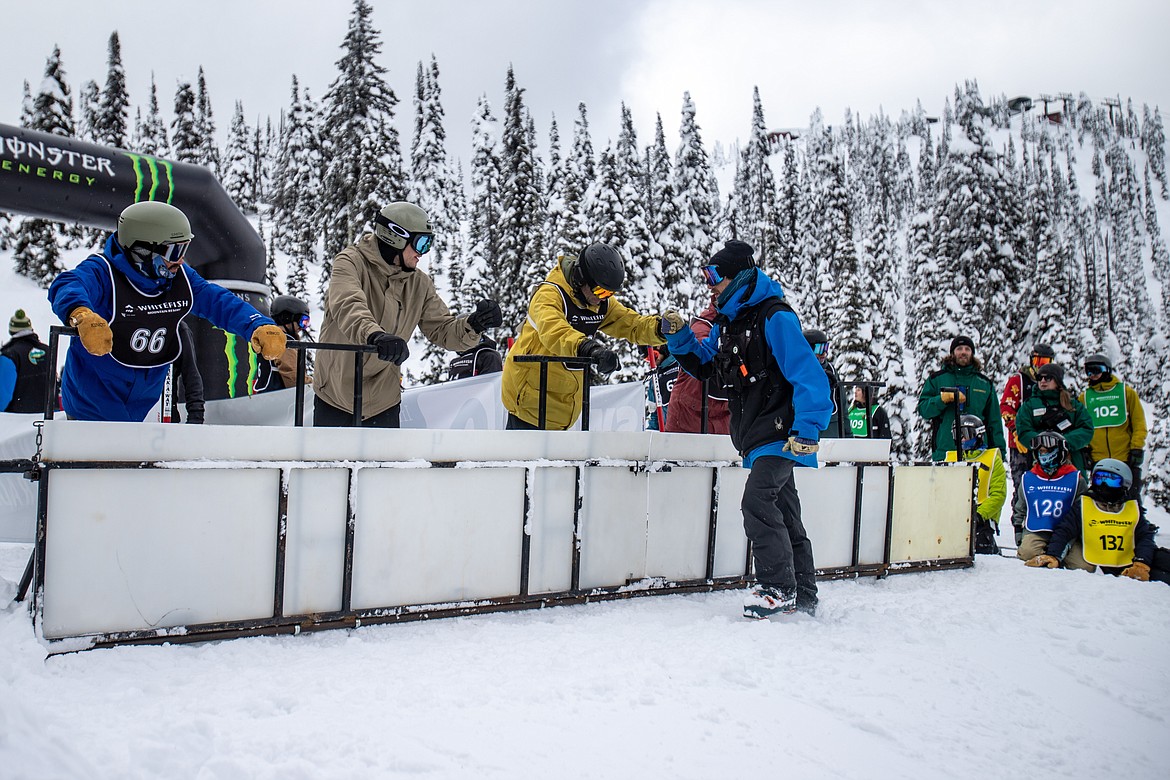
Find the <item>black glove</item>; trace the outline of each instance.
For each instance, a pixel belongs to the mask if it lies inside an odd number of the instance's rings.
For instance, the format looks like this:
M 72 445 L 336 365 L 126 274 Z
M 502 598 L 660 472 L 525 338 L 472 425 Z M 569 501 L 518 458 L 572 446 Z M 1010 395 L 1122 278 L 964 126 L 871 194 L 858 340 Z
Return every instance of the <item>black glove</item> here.
M 1140 468 L 1144 461 L 1144 451 L 1139 449 L 1130 450 L 1127 460 L 1128 465 L 1133 469 Z
M 377 347 L 378 357 L 382 360 L 395 363 L 397 365 L 404 363 L 409 356 L 409 349 L 406 341 L 400 337 L 383 332 L 375 332 L 368 337 L 367 343 Z
M 620 365 L 617 354 L 613 351 L 605 348 L 602 344 L 592 339 L 586 338 L 578 348 L 578 356 L 595 359 L 597 363 L 597 369 L 600 373 L 607 374 L 617 370 Z
M 502 325 L 502 313 L 498 303 L 492 300 L 482 300 L 477 303 L 475 311 L 467 318 L 468 325 L 478 333 L 482 333 L 485 329 L 498 327 Z

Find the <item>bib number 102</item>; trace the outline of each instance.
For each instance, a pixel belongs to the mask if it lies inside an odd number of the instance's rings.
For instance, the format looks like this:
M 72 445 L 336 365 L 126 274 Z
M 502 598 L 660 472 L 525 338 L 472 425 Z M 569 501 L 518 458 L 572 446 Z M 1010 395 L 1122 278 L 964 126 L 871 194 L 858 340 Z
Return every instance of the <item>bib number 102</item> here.
M 1124 537 L 1119 535 L 1101 535 L 1099 538 L 1102 544 L 1102 549 L 1107 550 L 1124 551 Z
M 165 345 L 166 335 L 166 328 L 161 328 L 152 332 L 148 329 L 142 328 L 134 331 L 131 337 L 130 346 L 133 351 L 138 353 L 147 352 L 151 354 L 156 354 L 160 353 Z
M 1095 406 L 1094 411 L 1097 418 L 1111 418 L 1119 415 L 1119 408 L 1115 403 L 1110 405 Z

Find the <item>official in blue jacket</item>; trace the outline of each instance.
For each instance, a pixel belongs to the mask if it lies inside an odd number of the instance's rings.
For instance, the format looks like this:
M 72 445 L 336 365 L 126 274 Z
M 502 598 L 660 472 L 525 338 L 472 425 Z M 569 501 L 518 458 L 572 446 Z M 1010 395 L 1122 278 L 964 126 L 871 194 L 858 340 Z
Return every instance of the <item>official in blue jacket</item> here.
M 741 503 L 746 534 L 752 542 L 758 586 L 746 597 L 744 617 L 763 618 L 800 612 L 815 613 L 817 594 L 812 547 L 801 521 L 801 507 L 793 477 L 794 465 L 815 466 L 820 432 L 827 427 L 833 409 L 826 375 L 804 336 L 798 317 L 786 301 L 782 286 L 757 268 L 752 246 L 734 239 L 719 250 L 702 270 L 706 282 L 717 295 L 717 322 L 702 342 L 680 320 L 670 323 L 665 315 L 662 327 L 670 348 L 684 370 L 701 379 L 711 376 L 728 394 L 731 440 L 743 457 L 743 467 L 751 469 Z
M 78 338 L 71 342 L 62 376 L 62 406 L 70 418 L 82 420 L 142 422 L 160 396 L 169 366 L 182 352 L 178 323 L 189 313 L 207 319 L 220 328 L 247 339 L 265 359 L 274 359 L 284 351 L 286 338 L 273 321 L 223 287 L 210 283 L 183 262 L 193 237 L 187 217 L 179 209 L 161 202 L 139 202 L 128 207 L 120 214 L 117 231 L 107 238 L 102 253 L 91 255 L 74 269 L 58 275 L 47 293 L 55 315 L 78 330 Z

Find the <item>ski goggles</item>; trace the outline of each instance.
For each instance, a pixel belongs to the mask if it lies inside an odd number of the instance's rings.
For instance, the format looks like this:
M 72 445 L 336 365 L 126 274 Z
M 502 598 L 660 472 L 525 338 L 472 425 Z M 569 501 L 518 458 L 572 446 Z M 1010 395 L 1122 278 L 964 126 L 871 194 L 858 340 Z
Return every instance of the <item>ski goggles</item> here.
M 396 235 L 406 240 L 408 246 L 412 247 L 418 255 L 423 255 L 431 250 L 433 243 L 433 233 L 427 232 L 411 232 L 378 213 L 374 218 L 374 222 L 385 227 Z
M 186 254 L 191 242 L 191 240 L 167 244 L 158 244 L 147 242 L 138 242 L 133 246 L 131 251 L 135 253 L 145 262 L 149 262 L 158 278 L 173 279 L 177 272 L 177 266 L 183 263 Z
M 307 330 L 310 324 L 311 320 L 309 314 L 305 314 L 300 316 L 299 322 L 299 326 L 301 330 Z
M 820 342 L 812 345 L 812 350 L 815 355 L 820 356 L 827 354 L 829 346 L 828 342 Z
M 592 294 L 601 299 L 605 299 L 614 295 L 614 291 L 612 291 L 600 286 L 595 286 L 591 288 Z
M 1114 472 L 1101 470 L 1093 472 L 1091 478 L 1092 485 L 1096 487 L 1121 488 L 1124 486 L 1124 480 L 1122 476 Z
M 1036 368 L 1052 363 L 1054 358 L 1037 355 L 1033 354 L 1030 359 L 1032 367 L 1038 367 Z
M 1095 363 L 1093 364 L 1086 364 L 1084 367 L 1086 374 L 1090 376 L 1102 374 L 1106 373 L 1106 366 L 1103 364 Z
M 714 286 L 723 281 L 725 277 L 720 274 L 716 266 L 712 265 L 702 267 L 702 272 L 706 286 Z

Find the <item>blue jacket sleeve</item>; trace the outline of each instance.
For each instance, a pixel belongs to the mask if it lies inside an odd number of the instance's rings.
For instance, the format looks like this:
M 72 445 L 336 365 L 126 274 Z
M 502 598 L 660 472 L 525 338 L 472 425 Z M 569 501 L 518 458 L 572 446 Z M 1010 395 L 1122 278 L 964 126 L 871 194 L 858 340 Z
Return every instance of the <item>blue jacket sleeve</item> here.
M 249 340 L 256 328 L 266 324 L 275 324 L 273 320 L 265 316 L 224 287 L 205 281 L 193 268 L 183 267 L 192 286 L 193 298 L 192 314 L 208 320 L 217 327 Z
M 1081 533 L 1081 501 L 1079 497 L 1074 499 L 1069 511 L 1064 514 L 1061 520 L 1054 529 L 1047 545 L 1046 554 L 1062 560 L 1069 545 L 1073 542 L 1080 541 Z
M 17 368 L 14 362 L 6 356 L 0 356 L 0 411 L 5 411 L 11 402 L 17 378 Z
M 808 345 L 796 315 L 787 311 L 777 311 L 766 321 L 765 336 L 783 376 L 792 384 L 793 392 L 794 421 L 791 432 L 800 437 L 817 441 L 821 432 L 828 426 L 832 413 L 833 405 L 826 373 Z
M 69 314 L 80 306 L 85 306 L 107 320 L 112 317 L 112 288 L 108 270 L 104 261 L 90 258 L 83 261 L 73 269 L 63 272 L 56 277 L 49 288 L 48 296 L 52 309 L 62 323 L 68 323 Z

